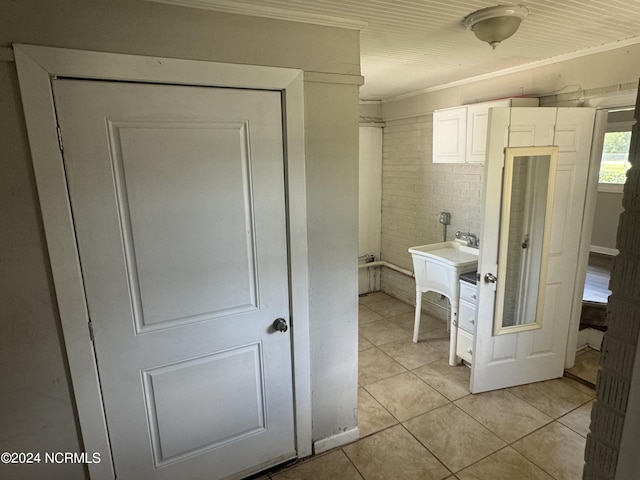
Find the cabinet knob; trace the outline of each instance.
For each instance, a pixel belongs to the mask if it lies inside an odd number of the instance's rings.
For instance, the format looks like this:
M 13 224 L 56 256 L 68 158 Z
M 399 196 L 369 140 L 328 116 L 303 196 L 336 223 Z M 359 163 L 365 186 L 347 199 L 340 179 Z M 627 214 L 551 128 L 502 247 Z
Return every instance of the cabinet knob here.
M 471 356 L 472 354 L 472 348 L 468 348 L 467 350 L 467 354 L 468 352 Z

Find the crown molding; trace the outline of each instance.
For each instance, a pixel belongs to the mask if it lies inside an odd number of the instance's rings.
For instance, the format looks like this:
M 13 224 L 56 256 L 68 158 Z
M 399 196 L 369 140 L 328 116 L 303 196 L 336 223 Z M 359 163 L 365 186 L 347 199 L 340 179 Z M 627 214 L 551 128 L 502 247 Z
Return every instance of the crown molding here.
M 460 86 L 525 71 L 574 59 L 630 46 L 640 44 L 640 36 L 636 36 L 628 39 L 585 49 L 540 60 L 497 71 L 475 76 L 430 87 L 416 91 L 392 96 L 381 99 L 382 104 L 388 103 L 449 88 Z
M 245 3 L 240 3 L 236 1 L 226 0 L 145 0 L 152 2 L 168 4 L 201 9 L 211 10 L 235 14 L 252 16 L 310 24 L 356 30 L 361 30 L 367 26 L 367 22 L 348 19 L 285 9 Z

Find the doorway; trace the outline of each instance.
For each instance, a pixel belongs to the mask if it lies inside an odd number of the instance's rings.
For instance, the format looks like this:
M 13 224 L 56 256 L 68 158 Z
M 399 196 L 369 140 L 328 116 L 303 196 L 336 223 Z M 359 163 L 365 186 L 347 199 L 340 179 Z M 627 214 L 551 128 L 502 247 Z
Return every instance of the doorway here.
M 46 235 L 84 446 L 87 451 L 100 453 L 102 461 L 88 466 L 93 479 L 114 478 L 111 448 L 94 349 L 90 332 L 90 317 L 85 295 L 85 285 L 77 249 L 71 204 L 69 200 L 64 165 L 60 149 L 51 88 L 52 78 L 59 77 L 175 85 L 188 85 L 267 90 L 273 91 L 282 96 L 282 129 L 286 141 L 283 145 L 284 171 L 288 180 L 284 187 L 287 200 L 285 218 L 287 225 L 288 274 L 291 279 L 289 289 L 289 316 L 296 316 L 296 328 L 292 330 L 293 389 L 295 421 L 294 426 L 296 456 L 305 456 L 311 453 L 311 425 L 308 305 L 308 268 L 306 250 L 306 204 L 305 200 L 303 95 L 302 72 L 298 70 L 164 59 L 151 63 L 147 57 L 79 51 L 22 45 L 15 45 L 14 49 Z M 247 474 L 265 466 L 256 465 L 248 468 Z
M 629 165 L 629 155 L 631 128 L 634 122 L 634 109 L 631 105 L 605 109 L 603 112 L 606 116 L 606 123 L 596 134 L 599 138 L 595 145 L 602 145 L 602 149 L 596 152 L 600 157 L 595 204 L 587 267 L 583 277 L 584 285 L 575 365 L 566 371 L 566 375 L 594 387 L 600 362 L 600 348 L 603 336 L 607 328 L 607 310 L 608 298 L 611 293 L 609 283 L 613 258 L 617 255 L 616 242 L 619 216 L 622 212 L 622 190 Z

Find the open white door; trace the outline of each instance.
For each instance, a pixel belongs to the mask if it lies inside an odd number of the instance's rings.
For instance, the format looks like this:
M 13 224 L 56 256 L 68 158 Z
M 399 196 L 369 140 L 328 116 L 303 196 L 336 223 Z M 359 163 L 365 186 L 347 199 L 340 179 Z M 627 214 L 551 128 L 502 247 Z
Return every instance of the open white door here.
M 477 328 L 474 340 L 471 380 L 471 391 L 475 393 L 561 377 L 563 373 L 570 324 L 575 275 L 578 264 L 578 247 L 580 241 L 595 110 L 588 108 L 499 108 L 491 109 L 486 166 L 485 203 L 478 271 L 480 275 Z M 558 146 L 558 151 L 548 252 L 546 280 L 542 286 L 544 301 L 540 308 L 543 313 L 540 328 L 497 335 L 494 331 L 496 288 L 503 279 L 498 276 L 495 284 L 484 279 L 489 274 L 496 276 L 498 269 L 501 208 L 505 147 L 554 146 Z

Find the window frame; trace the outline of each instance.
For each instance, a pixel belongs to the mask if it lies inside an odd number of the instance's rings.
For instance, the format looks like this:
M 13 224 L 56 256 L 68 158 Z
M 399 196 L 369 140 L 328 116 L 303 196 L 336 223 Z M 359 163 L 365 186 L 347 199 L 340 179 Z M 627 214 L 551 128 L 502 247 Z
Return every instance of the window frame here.
M 608 123 L 606 128 L 605 133 L 620 132 L 631 132 L 635 121 L 630 120 L 628 121 L 621 121 Z M 620 184 L 616 183 L 606 183 L 598 181 L 598 193 L 623 193 L 624 183 Z M 600 158 L 598 177 L 601 169 L 603 152 L 601 152 L 601 160 Z

